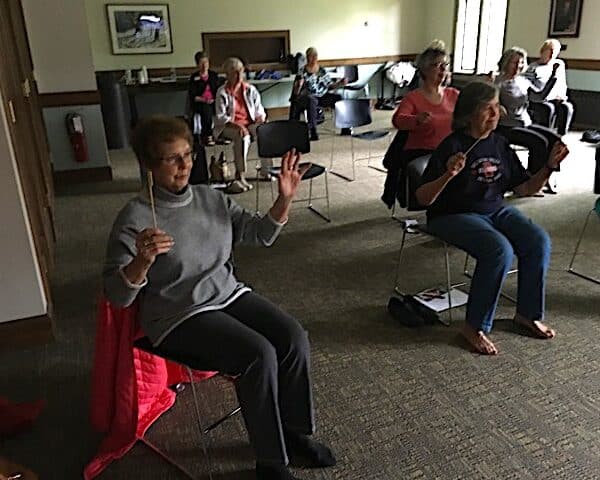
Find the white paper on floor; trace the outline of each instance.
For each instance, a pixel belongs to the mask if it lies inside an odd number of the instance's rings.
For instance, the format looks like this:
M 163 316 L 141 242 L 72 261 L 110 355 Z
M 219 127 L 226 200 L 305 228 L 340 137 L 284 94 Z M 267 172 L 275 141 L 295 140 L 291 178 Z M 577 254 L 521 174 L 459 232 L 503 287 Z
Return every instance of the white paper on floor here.
M 435 312 L 440 312 L 449 309 L 449 301 L 447 292 L 444 290 L 436 288 L 431 288 L 418 293 L 413 297 L 418 301 Z M 451 298 L 452 308 L 461 306 L 466 304 L 468 300 L 468 294 L 456 288 L 451 288 Z

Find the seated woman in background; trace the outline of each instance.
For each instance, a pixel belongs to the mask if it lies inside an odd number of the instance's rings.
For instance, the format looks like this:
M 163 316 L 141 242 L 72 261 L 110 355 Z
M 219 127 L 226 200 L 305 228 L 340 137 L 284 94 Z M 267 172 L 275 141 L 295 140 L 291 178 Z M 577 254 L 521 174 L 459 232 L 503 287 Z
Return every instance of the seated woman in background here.
M 531 174 L 535 174 L 546 164 L 550 150 L 558 138 L 556 134 L 550 129 L 533 123 L 528 112 L 529 101 L 543 101 L 554 86 L 556 82 L 555 72 L 559 65 L 553 65 L 553 71 L 550 78 L 541 91 L 526 77 L 522 73 L 526 66 L 527 58 L 526 51 L 518 47 L 512 47 L 504 52 L 498 64 L 499 68 L 499 74 L 494 81 L 500 90 L 499 100 L 506 113 L 501 116 L 498 127 L 498 132 L 507 138 L 509 143 L 526 147 L 529 151 L 528 170 Z M 548 193 L 556 193 L 556 189 L 548 180 L 544 191 Z
M 332 107 L 336 102 L 342 98 L 339 94 L 330 92 L 347 84 L 346 79 L 336 81 L 332 80 L 328 73 L 318 64 L 318 51 L 313 47 L 309 47 L 306 51 L 306 56 L 307 62 L 305 66 L 301 67 L 293 84 L 290 111 L 290 119 L 299 120 L 302 113 L 306 110 L 307 114 L 307 121 L 310 133 L 310 139 L 314 141 L 319 140 L 318 134 L 316 129 L 317 125 L 317 107 Z
M 235 180 L 227 189 L 227 193 L 240 193 L 252 189 L 252 185 L 246 181 L 247 163 L 248 153 L 252 139 L 256 134 L 256 127 L 266 121 L 266 114 L 261 102 L 260 94 L 256 88 L 245 81 L 244 66 L 240 59 L 233 57 L 226 60 L 223 67 L 226 77 L 226 83 L 218 89 L 216 99 L 216 116 L 215 135 L 224 137 L 233 141 L 234 160 L 236 169 Z
M 525 74 L 538 88 L 542 89 L 548 82 L 554 72 L 556 83 L 542 102 L 531 101 L 530 108 L 534 121 L 544 126 L 555 128 L 560 135 L 565 135 L 569 130 L 574 111 L 573 104 L 568 101 L 567 92 L 566 69 L 564 61 L 557 58 L 561 49 L 561 43 L 555 39 L 546 39 L 540 49 L 540 57 L 538 61 L 530 64 Z
M 196 128 L 196 114 L 200 121 L 200 137 L 203 144 L 207 146 L 211 146 L 215 145 L 213 134 L 213 116 L 215 112 L 215 108 L 214 104 L 217 93 L 219 80 L 216 72 L 209 69 L 209 58 L 205 52 L 199 51 L 194 57 L 198 70 L 190 76 L 189 85 L 189 99 L 194 117 L 194 125 Z
M 425 50 L 419 56 L 416 61 L 417 73 L 420 77 L 420 86 L 406 95 L 402 100 L 393 115 L 392 123 L 399 130 L 408 131 L 408 135 L 400 157 L 395 159 L 388 168 L 382 200 L 391 208 L 394 204 L 399 185 L 404 184 L 401 172 L 405 170 L 408 163 L 417 158 L 431 153 L 451 131 L 452 113 L 459 93 L 457 89 L 446 86 L 449 76 L 449 57 L 443 42 L 435 41 Z
M 240 243 L 269 246 L 274 242 L 288 218 L 290 207 L 305 169 L 299 169 L 300 156 L 290 152 L 283 157 L 278 183 L 279 195 L 266 216 L 255 215 L 238 206 L 231 198 L 205 185 L 188 185 L 193 158 L 191 133 L 185 122 L 176 118 L 156 116 L 140 120 L 133 134 L 132 145 L 138 160 L 152 173 L 154 180 L 153 192 L 157 227 L 153 227 L 153 208 L 146 192 L 130 200 L 118 215 L 110 234 L 103 276 L 105 295 L 116 306 L 128 306 L 138 299 L 141 328 L 156 348 L 168 357 L 200 370 L 217 371 L 236 377 L 235 386 L 251 443 L 256 451 L 257 461 L 256 471 L 258 480 L 294 480 L 287 467 L 288 453 L 304 458 L 304 466 L 321 467 L 335 465 L 335 460 L 330 449 L 308 437 L 314 432 L 313 403 L 309 370 L 310 347 L 307 334 L 297 320 L 236 279 L 232 262 L 232 245 Z
M 433 154 L 424 173 L 423 185 L 415 192 L 420 205 L 427 206 L 428 230 L 443 240 L 465 251 L 477 261 L 470 289 L 463 335 L 478 353 L 492 355 L 499 351 L 488 336 L 492 328 L 497 304 L 503 282 L 512 265 L 514 254 L 518 259 L 518 291 L 515 323 L 528 329 L 538 338 L 549 339 L 555 337 L 555 331 L 544 324 L 545 280 L 550 258 L 551 243 L 548 234 L 514 207 L 504 205 L 503 194 L 510 189 L 524 196 L 538 191 L 568 153 L 567 147 L 560 141 L 556 142 L 547 161 L 531 178 L 504 137 L 494 133 L 499 119 L 499 102 L 498 89 L 493 85 L 483 82 L 473 82 L 462 90 L 455 108 L 453 122 L 454 132 L 442 142 Z

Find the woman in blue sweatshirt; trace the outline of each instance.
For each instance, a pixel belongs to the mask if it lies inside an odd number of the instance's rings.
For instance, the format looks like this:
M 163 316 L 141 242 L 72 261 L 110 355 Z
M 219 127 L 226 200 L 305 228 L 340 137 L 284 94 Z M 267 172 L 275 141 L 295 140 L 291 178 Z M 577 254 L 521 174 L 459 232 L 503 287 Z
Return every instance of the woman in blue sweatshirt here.
M 532 177 L 527 173 L 505 138 L 494 133 L 500 116 L 499 90 L 489 83 L 473 82 L 461 91 L 453 115 L 453 133 L 447 137 L 434 152 L 424 173 L 422 186 L 417 189 L 416 196 L 420 204 L 427 207 L 428 228 L 433 234 L 465 251 L 477 261 L 470 289 L 463 335 L 478 353 L 492 355 L 498 353 L 498 349 L 488 336 L 492 328 L 501 287 L 516 254 L 519 264 L 517 305 L 515 322 L 527 328 L 536 336 L 543 339 L 555 337 L 555 331 L 543 323 L 545 300 L 545 280 L 550 258 L 550 238 L 546 232 L 515 208 L 504 204 L 503 196 L 506 191 L 512 190 L 521 195 L 528 195 L 539 190 L 569 152 L 561 141 L 556 142 L 546 163 Z

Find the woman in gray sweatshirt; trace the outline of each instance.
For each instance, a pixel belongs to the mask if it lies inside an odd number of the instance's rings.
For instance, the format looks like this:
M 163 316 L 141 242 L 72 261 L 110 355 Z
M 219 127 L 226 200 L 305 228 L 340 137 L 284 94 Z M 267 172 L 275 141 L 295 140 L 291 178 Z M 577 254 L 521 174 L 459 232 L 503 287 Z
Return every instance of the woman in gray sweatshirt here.
M 156 347 L 167 356 L 200 370 L 218 371 L 236 377 L 235 385 L 250 439 L 257 456 L 257 478 L 261 480 L 294 480 L 287 467 L 289 452 L 306 466 L 321 467 L 335 465 L 335 458 L 327 447 L 309 437 L 314 431 L 313 406 L 309 368 L 310 346 L 306 332 L 295 319 L 236 279 L 232 262 L 232 247 L 238 243 L 271 246 L 287 220 L 291 203 L 307 166 L 299 166 L 300 155 L 290 152 L 284 156 L 278 181 L 279 194 L 267 215 L 259 216 L 246 211 L 230 198 L 206 185 L 188 185 L 193 158 L 191 133 L 184 121 L 173 117 L 155 116 L 140 121 L 134 132 L 132 142 L 138 161 L 153 174 L 154 210 L 147 192 L 143 192 L 128 202 L 118 215 L 109 238 L 103 277 L 106 297 L 115 305 L 126 306 L 138 300 L 141 328 Z
M 539 89 L 522 73 L 526 67 L 527 59 L 527 53 L 523 48 L 513 47 L 504 52 L 498 64 L 500 72 L 495 82 L 500 92 L 500 102 L 505 111 L 500 120 L 497 132 L 505 136 L 511 144 L 523 146 L 529 150 L 528 172 L 534 174 L 546 165 L 549 154 L 555 142 L 561 138 L 548 128 L 533 123 L 528 111 L 529 101 L 543 101 L 556 83 L 555 69 L 543 89 Z M 548 181 L 545 192 L 550 193 L 557 193 Z

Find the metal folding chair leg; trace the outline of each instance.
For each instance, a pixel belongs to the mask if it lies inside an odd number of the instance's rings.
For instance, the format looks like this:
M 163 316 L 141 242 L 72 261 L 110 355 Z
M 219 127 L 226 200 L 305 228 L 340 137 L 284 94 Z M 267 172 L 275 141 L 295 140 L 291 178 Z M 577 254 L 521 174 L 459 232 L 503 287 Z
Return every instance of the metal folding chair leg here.
M 191 368 L 186 366 L 192 391 L 197 424 L 200 437 L 201 444 L 206 460 L 208 471 L 209 479 L 212 480 L 212 464 L 206 443 L 205 438 L 204 430 L 202 426 L 202 421 L 198 402 L 198 398 Z
M 567 271 L 572 274 L 596 284 L 600 284 L 600 279 L 595 278 L 581 273 L 574 270 L 573 266 L 583 238 L 589 222 L 590 217 L 596 212 L 593 208 L 588 214 L 585 221 L 583 228 L 581 231 Z
M 437 240 L 442 242 L 444 247 L 445 275 L 445 280 L 449 303 L 448 316 L 449 320 L 446 321 L 440 314 L 439 318 L 440 322 L 446 326 L 450 326 L 451 322 L 453 321 L 451 291 L 454 288 L 465 285 L 465 283 L 463 282 L 453 285 L 451 279 L 451 275 L 449 255 L 449 245 L 445 242 L 437 237 L 429 235 L 432 239 Z M 395 284 L 394 291 L 399 294 L 404 294 L 399 287 L 399 281 L 401 266 L 406 240 L 407 231 L 404 227 L 397 264 Z M 426 235 L 428 233 L 421 232 Z
M 334 157 L 334 148 L 336 135 L 334 134 L 332 138 L 332 144 L 330 162 L 330 167 L 329 169 L 330 173 L 349 182 L 354 181 L 356 177 L 355 168 L 355 160 L 354 143 L 352 135 L 350 135 L 351 147 L 352 176 L 353 177 L 348 177 L 348 176 L 336 171 L 333 169 Z

